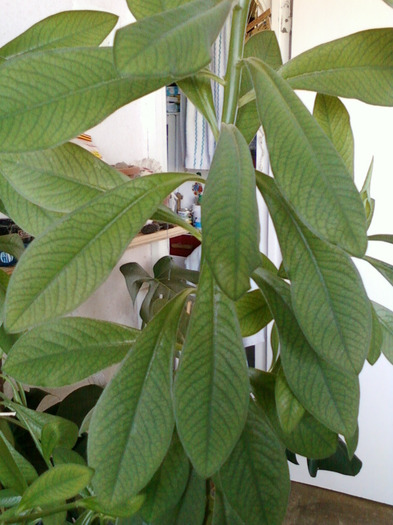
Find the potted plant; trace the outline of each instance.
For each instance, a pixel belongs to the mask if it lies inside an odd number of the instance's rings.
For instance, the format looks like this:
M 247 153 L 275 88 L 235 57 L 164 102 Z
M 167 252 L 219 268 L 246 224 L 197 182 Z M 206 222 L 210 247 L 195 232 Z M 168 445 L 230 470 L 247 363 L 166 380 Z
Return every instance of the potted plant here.
M 113 48 L 97 47 L 117 21 L 110 14 L 93 12 L 67 12 L 44 20 L 0 50 L 0 192 L 6 213 L 35 238 L 19 262 L 6 290 L 2 332 L 17 341 L 9 347 L 3 373 L 23 383 L 47 386 L 70 384 L 114 363 L 121 365 L 101 396 L 89 418 L 87 454 L 88 466 L 77 464 L 74 456 L 62 469 L 54 465 L 53 452 L 65 433 L 56 426 L 48 432 L 47 471 L 30 485 L 19 467 L 18 501 L 0 517 L 5 524 L 38 519 L 64 519 L 64 507 L 94 510 L 81 521 L 126 519 L 133 523 L 201 523 L 280 524 L 284 516 L 290 487 L 286 450 L 317 460 L 331 456 L 338 448 L 351 458 L 356 450 L 359 395 L 358 375 L 366 359 L 373 364 L 382 351 L 392 360 L 388 339 L 393 313 L 370 301 L 351 257 L 364 258 L 392 282 L 392 266 L 365 256 L 368 241 L 392 242 L 392 235 L 366 237 L 374 206 L 366 184 L 360 193 L 354 185 L 351 171 L 352 149 L 340 137 L 351 136 L 346 109 L 337 97 L 357 98 L 371 104 L 392 105 L 392 28 L 364 31 L 317 47 L 283 64 L 274 34 L 268 31 L 254 36 L 243 46 L 249 0 L 167 0 L 163 2 L 127 0 L 137 22 L 117 31 Z M 161 308 L 140 333 L 123 326 L 87 319 L 65 317 L 101 284 L 146 220 L 151 218 L 184 224 L 160 204 L 166 196 L 190 176 L 182 173 L 157 174 L 130 181 L 68 141 L 120 107 L 175 80 L 206 118 L 218 142 L 202 202 L 202 268 L 197 286 L 183 288 Z M 248 370 L 241 337 L 247 323 L 260 328 L 274 319 L 274 348 L 277 352 L 271 372 Z M 261 192 L 274 223 L 283 256 L 283 266 L 279 270 L 259 250 L 259 224 L 255 190 Z M 217 79 L 208 69 L 211 46 L 229 15 L 232 25 L 226 77 Z M 255 172 L 247 145 L 261 124 L 264 128 L 274 177 Z M 178 325 L 189 295 L 196 296 L 184 343 L 179 346 Z M 224 86 L 223 115 L 218 123 L 211 97 L 211 79 Z M 317 91 L 314 114 L 310 114 L 293 90 Z M 334 129 L 324 124 L 333 116 L 339 125 Z M 260 289 L 250 293 L 250 277 Z

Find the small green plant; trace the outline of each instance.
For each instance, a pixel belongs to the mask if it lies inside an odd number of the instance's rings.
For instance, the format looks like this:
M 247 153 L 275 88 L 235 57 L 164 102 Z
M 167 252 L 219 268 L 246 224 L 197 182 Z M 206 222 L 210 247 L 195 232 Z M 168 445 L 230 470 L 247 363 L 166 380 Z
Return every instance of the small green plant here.
M 249 0 L 127 0 L 136 22 L 117 31 L 113 47 L 97 47 L 115 25 L 116 17 L 107 13 L 74 11 L 47 18 L 0 49 L 0 195 L 7 214 L 35 238 L 19 262 L 7 288 L 2 317 L 2 341 L 16 340 L 12 346 L 3 345 L 5 374 L 23 383 L 55 387 L 72 384 L 114 363 L 121 364 L 90 415 L 87 450 L 88 466 L 77 464 L 71 456 L 66 466 L 73 480 L 58 471 L 51 444 L 59 441 L 57 425 L 48 432 L 47 470 L 32 483 L 15 460 L 5 467 L 19 483 L 15 485 L 0 468 L 0 480 L 5 490 L 14 490 L 18 496 L 0 518 L 5 523 L 39 520 L 64 522 L 63 509 L 92 508 L 79 522 L 87 524 L 97 517 L 112 522 L 130 515 L 129 524 L 281 524 L 285 513 L 290 488 L 286 451 L 318 460 L 346 452 L 351 458 L 356 450 L 359 397 L 358 376 L 366 359 L 374 364 L 382 351 L 391 362 L 393 313 L 369 300 L 352 258 L 366 259 L 393 284 L 393 267 L 365 255 L 368 241 L 393 242 L 393 235 L 366 236 L 373 209 L 368 181 L 360 194 L 353 183 L 353 142 L 347 111 L 338 97 L 356 98 L 371 104 L 393 106 L 393 29 L 366 30 L 312 49 L 283 65 L 274 32 L 262 32 L 243 45 Z M 123 105 L 174 81 L 207 119 L 218 142 L 202 202 L 202 267 L 198 285 L 176 292 L 140 332 L 112 323 L 64 316 L 84 301 L 107 277 L 134 236 L 149 218 L 186 225 L 160 203 L 182 182 L 196 179 L 184 173 L 156 174 L 130 181 L 69 141 Z M 241 335 L 275 319 L 274 366 L 270 373 L 248 369 Z M 261 192 L 274 223 L 283 256 L 281 272 L 259 251 L 259 226 L 256 191 Z M 226 77 L 218 78 L 208 70 L 211 46 L 229 15 L 232 25 Z M 262 124 L 264 129 L 274 178 L 254 170 L 248 144 Z M 178 348 L 178 326 L 189 294 L 196 296 L 184 343 Z M 224 86 L 223 112 L 219 123 L 212 100 L 211 80 Z M 313 116 L 294 93 L 294 89 L 317 91 Z M 249 293 L 250 277 L 260 289 Z

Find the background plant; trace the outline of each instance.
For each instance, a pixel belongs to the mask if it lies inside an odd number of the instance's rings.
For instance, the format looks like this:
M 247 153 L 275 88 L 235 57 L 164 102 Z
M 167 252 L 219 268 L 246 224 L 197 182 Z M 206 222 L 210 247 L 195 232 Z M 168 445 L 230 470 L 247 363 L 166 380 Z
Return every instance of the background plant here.
M 90 415 L 87 456 L 89 466 L 77 464 L 72 456 L 65 467 L 80 471 L 83 482 L 76 486 L 60 473 L 62 492 L 48 490 L 59 473 L 51 446 L 45 451 L 48 470 L 32 483 L 12 461 L 8 466 L 20 482 L 8 487 L 21 497 L 1 517 L 6 522 L 59 518 L 60 510 L 91 505 L 93 512 L 80 521 L 121 519 L 136 512 L 133 523 L 280 523 L 284 517 L 289 488 L 286 450 L 317 460 L 342 451 L 344 437 L 349 458 L 356 450 L 359 395 L 358 375 L 366 359 L 375 363 L 381 351 L 392 361 L 392 312 L 369 301 L 352 258 L 365 258 L 392 283 L 393 267 L 365 255 L 368 241 L 392 242 L 392 235 L 366 236 L 374 205 L 369 192 L 369 177 L 360 193 L 353 183 L 353 144 L 348 115 L 338 95 L 386 106 L 393 104 L 393 32 L 391 28 L 364 31 L 314 48 L 283 65 L 274 33 L 260 33 L 243 45 L 248 0 L 168 0 L 164 2 L 127 0 L 137 22 L 117 31 L 113 48 L 97 47 L 117 21 L 108 13 L 86 12 L 62 13 L 41 22 L 0 50 L 0 192 L 6 213 L 36 238 L 21 258 L 7 288 L 2 327 L 6 359 L 5 372 L 19 382 L 44 386 L 71 384 L 114 363 L 122 363 Z M 140 333 L 112 323 L 63 316 L 78 306 L 102 283 L 145 221 L 151 217 L 183 224 L 161 205 L 165 197 L 190 175 L 180 173 L 158 174 L 130 181 L 68 141 L 121 106 L 175 80 L 206 117 L 218 141 L 202 204 L 203 238 L 202 271 L 196 288 L 186 288 L 173 296 Z M 273 318 L 279 339 L 277 360 L 269 373 L 248 369 L 241 338 L 245 325 L 261 328 Z M 222 120 L 217 122 L 211 96 L 210 48 L 226 19 L 232 12 L 232 27 L 226 78 L 216 80 L 225 86 Z M 281 272 L 259 251 L 259 226 L 255 189 L 261 192 L 274 223 L 283 256 Z M 255 171 L 247 144 L 261 124 L 264 128 L 274 178 Z M 195 302 L 176 372 L 173 368 L 179 321 L 189 295 L 195 293 Z M 312 117 L 293 90 L 309 90 L 318 92 Z M 251 276 L 260 289 L 249 293 Z M 58 430 L 51 430 L 49 442 L 58 440 Z M 88 487 L 95 499 L 83 492 Z

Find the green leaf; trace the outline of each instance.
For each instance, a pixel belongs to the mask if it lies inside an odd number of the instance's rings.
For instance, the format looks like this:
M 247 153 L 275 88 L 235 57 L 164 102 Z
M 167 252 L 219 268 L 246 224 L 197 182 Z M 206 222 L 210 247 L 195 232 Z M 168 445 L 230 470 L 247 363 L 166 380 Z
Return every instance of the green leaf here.
M 140 494 L 135 496 L 124 501 L 121 505 L 109 506 L 104 504 L 95 497 L 83 499 L 83 505 L 87 508 L 108 516 L 122 518 L 126 518 L 134 515 L 138 512 L 142 505 L 145 499 L 145 494 Z
M 179 226 L 190 233 L 196 238 L 200 240 L 202 239 L 201 232 L 194 227 L 189 223 L 180 218 L 180 216 L 175 213 L 164 205 L 160 205 L 152 216 L 151 218 L 154 220 L 165 222 Z
M 344 161 L 349 174 L 354 175 L 354 140 L 350 122 L 350 116 L 345 106 L 338 98 L 318 93 L 315 100 L 313 115 L 316 120 L 326 134 L 331 140 L 336 149 Z
M 391 7 L 393 7 L 393 0 L 383 0 L 385 3 Z
M 71 311 L 84 301 L 107 277 L 132 239 L 166 196 L 181 183 L 196 178 L 189 175 L 174 173 L 164 173 L 134 179 L 99 196 L 90 203 L 63 218 L 60 222 L 34 241 L 16 267 L 10 282 L 6 307 L 6 326 L 9 331 L 19 331 L 54 318 Z
M 185 290 L 163 308 L 145 328 L 100 398 L 94 411 L 90 425 L 88 448 L 89 463 L 95 470 L 94 484 L 99 500 L 110 506 L 119 505 L 129 497 L 136 494 L 148 483 L 161 463 L 170 445 L 174 423 L 171 392 L 173 355 L 176 338 L 178 319 L 189 291 Z
M 267 325 L 272 319 L 270 311 L 260 291 L 261 290 L 254 290 L 242 296 L 236 303 L 236 309 L 241 331 L 242 337 L 246 337 L 255 334 Z
M 369 236 L 368 237 L 369 240 L 377 241 L 381 241 L 393 244 L 393 235 L 387 234 L 378 234 Z
M 275 384 L 275 397 L 278 417 L 282 428 L 285 433 L 289 434 L 296 429 L 296 428 L 305 414 L 305 409 L 298 401 L 289 387 L 282 369 L 279 370 Z
M 195 470 L 191 470 L 186 489 L 181 501 L 174 510 L 172 516 L 169 513 L 169 521 L 165 523 L 164 516 L 157 520 L 154 525 L 182 525 L 186 523 L 189 525 L 203 525 L 206 506 L 206 481 L 197 474 Z
M 377 314 L 375 310 L 374 306 L 372 306 L 372 321 L 373 319 L 372 328 L 372 335 L 370 344 L 370 348 L 368 353 L 367 360 L 373 366 L 380 356 L 383 342 L 383 334 L 381 325 Z
M 375 200 L 371 198 L 371 194 L 370 189 L 374 163 L 374 158 L 372 158 L 367 174 L 367 175 L 362 188 L 360 192 L 361 199 L 362 199 L 366 214 L 367 222 L 367 228 L 369 228 L 374 214 L 375 208 Z
M 154 281 L 152 277 L 139 263 L 133 262 L 124 264 L 119 268 L 124 277 L 126 281 L 127 288 L 133 303 L 134 303 L 142 285 L 149 282 Z
M 339 473 L 345 475 L 356 476 L 361 469 L 362 463 L 357 456 L 353 456 L 351 460 L 349 459 L 347 449 L 345 443 L 340 439 L 338 445 L 336 452 L 330 458 L 315 460 L 317 459 L 308 459 L 308 466 L 309 472 L 312 477 L 316 477 L 318 470 L 325 470 Z
M 205 118 L 214 133 L 218 132 L 217 118 L 216 116 L 211 85 L 211 79 L 200 74 L 198 75 L 194 75 L 187 78 L 178 83 L 180 88 L 186 96 L 188 100 L 192 103 Z
M 160 13 L 174 8 L 187 3 L 191 0 L 127 0 L 128 7 L 136 19 L 140 19 L 142 18 L 149 17 L 153 14 Z
M 1 321 L 3 320 L 4 308 L 6 294 L 10 278 L 8 274 L 1 270 L 0 271 L 0 317 Z M 4 346 L 4 342 L 6 345 L 9 340 L 8 334 L 6 334 L 2 325 L 0 327 L 0 349 L 4 351 L 8 350 Z
M 223 491 L 230 505 L 247 525 L 261 525 L 281 522 L 285 515 L 290 487 L 288 467 L 283 446 L 273 431 L 264 413 L 254 402 L 250 402 L 247 422 L 243 432 L 236 446 L 228 460 L 220 470 L 220 475 Z
M 204 254 L 221 289 L 233 300 L 239 299 L 250 287 L 250 274 L 261 262 L 259 250 L 259 226 L 258 211 L 255 190 L 255 174 L 248 146 L 240 132 L 232 125 L 222 124 L 220 137 L 211 166 L 208 179 L 205 187 L 202 205 L 202 219 L 204 238 Z
M 162 81 L 154 80 L 150 81 L 120 78 L 114 66 L 112 48 L 62 48 L 24 55 L 6 61 L 0 64 L 0 152 L 32 151 L 47 148 L 63 143 L 97 124 L 114 111 L 127 103 L 155 90 L 162 85 Z M 21 82 L 20 78 L 29 78 L 29 82 Z
M 392 285 L 393 285 L 393 266 L 387 263 L 374 258 L 369 256 L 364 256 L 363 259 L 365 260 L 375 268 L 379 273 L 383 275 L 388 282 Z
M 352 436 L 356 428 L 359 403 L 359 383 L 356 373 L 346 372 L 322 359 L 313 351 L 295 319 L 291 306 L 290 291 L 287 284 L 265 270 L 259 269 L 252 275 L 255 281 L 261 289 L 268 303 L 276 322 L 280 338 L 281 361 L 285 376 L 291 389 L 304 408 L 326 427 L 337 433 L 347 436 Z
M 7 235 L 0 235 L 0 250 L 10 254 L 14 256 L 15 258 L 19 259 L 22 255 L 24 253 L 25 249 L 23 242 L 21 238 L 18 234 L 11 234 Z
M 215 489 L 214 502 L 213 516 L 212 521 L 212 525 L 246 525 L 244 521 L 240 519 L 240 518 L 230 506 L 225 497 L 216 485 Z
M 317 233 L 333 243 L 338 244 L 354 255 L 363 255 L 367 246 L 365 213 L 360 197 L 343 161 L 329 139 L 287 83 L 275 72 L 261 61 L 250 58 L 246 63 L 252 77 L 256 93 L 259 117 L 264 128 L 273 172 L 279 187 L 306 225 Z
M 263 195 L 273 220 L 283 255 L 284 265 L 292 285 L 291 294 L 293 310 L 303 332 L 315 352 L 330 363 L 344 370 L 360 373 L 369 350 L 372 322 L 371 306 L 356 268 L 348 255 L 336 247 L 318 238 L 302 225 L 295 213 L 280 194 L 272 178 L 258 172 L 257 177 L 258 187 Z
M 232 0 L 194 0 L 167 12 L 157 14 L 129 25 L 117 31 L 114 46 L 114 53 L 116 66 L 123 76 L 130 76 L 134 79 L 147 79 L 160 80 L 160 85 L 165 85 L 174 81 L 194 74 L 211 61 L 210 49 L 217 37 L 232 7 Z
M 27 198 L 22 197 L 2 175 L 0 171 L 0 193 L 6 209 L 7 215 L 13 219 L 23 230 L 36 237 L 49 228 L 55 222 L 61 218 L 63 214 L 49 211 L 33 203 Z
M 32 508 L 45 506 L 57 503 L 70 498 L 76 495 L 88 485 L 93 475 L 93 470 L 84 466 L 74 464 L 70 465 L 59 465 L 47 471 L 29 486 L 24 493 L 19 506 L 20 511 Z
M 144 491 L 145 496 L 145 500 L 140 512 L 144 520 L 149 523 L 155 520 L 167 510 L 177 505 L 186 487 L 189 476 L 189 461 L 176 434 L 174 434 L 171 445 L 165 458 L 162 464 Z
M 382 329 L 382 344 L 381 351 L 389 361 L 393 364 L 393 312 L 387 308 L 377 303 L 373 302 L 373 305 L 376 313 L 379 320 L 380 325 Z
M 16 192 L 24 199 L 47 210 L 65 213 L 72 211 L 88 202 L 101 193 L 117 186 L 128 180 L 115 170 L 84 149 L 72 143 L 68 143 L 54 149 L 41 151 L 15 154 L 0 154 L 0 173 L 12 188 Z
M 43 455 L 46 460 L 49 461 L 53 451 L 56 447 L 61 446 L 71 449 L 76 443 L 78 436 L 78 426 L 71 427 L 73 431 L 70 433 L 70 426 L 68 421 L 59 418 L 58 420 L 45 424 L 42 429 L 41 436 L 41 443 Z
M 32 464 L 23 456 L 19 453 L 9 441 L 6 436 L 1 430 L 0 434 L 2 439 L 4 443 L 7 447 L 16 464 L 26 483 L 29 484 L 37 478 L 38 476 L 36 471 Z
M 20 501 L 21 497 L 17 492 L 12 489 L 1 489 L 0 492 L 0 507 L 4 508 L 8 508 L 16 506 Z
M 228 457 L 236 443 L 244 426 L 249 398 L 249 385 L 246 360 L 234 304 L 219 289 L 206 262 L 204 262 L 195 304 L 176 376 L 174 393 L 176 421 L 179 435 L 188 456 L 199 475 L 206 478 L 214 474 Z
M 26 482 L 16 462 L 2 433 L 1 432 L 0 439 L 0 482 L 3 487 L 14 489 L 17 493 L 22 494 L 27 486 Z
M 31 330 L 20 337 L 9 353 L 4 369 L 9 375 L 26 384 L 49 387 L 58 387 L 75 383 L 122 360 L 137 338 L 139 330 L 134 329 L 113 323 L 85 318 L 69 317 L 52 321 Z
M 346 441 L 347 451 L 349 460 L 350 459 L 352 459 L 357 448 L 359 439 L 359 428 L 357 428 L 353 436 L 347 438 Z
M 391 87 L 393 79 L 393 28 L 382 28 L 363 31 L 318 46 L 305 52 L 286 63 L 281 69 L 281 73 L 294 89 L 300 89 L 316 91 L 330 95 L 351 98 L 356 98 L 370 104 L 386 106 L 393 106 L 393 93 Z
M 116 15 L 107 12 L 91 11 L 83 10 L 85 11 L 68 11 L 59 13 L 48 17 L 35 24 L 26 31 L 8 43 L 0 49 L 0 56 L 8 59 L 16 55 L 38 51 L 63 47 L 73 47 L 92 46 L 99 45 L 107 35 L 114 27 L 118 19 Z
M 278 69 L 282 64 L 281 54 L 276 35 L 274 31 L 263 31 L 254 35 L 246 42 L 244 50 L 244 58 L 255 57 L 261 59 L 274 69 Z M 236 121 L 236 125 L 243 135 L 247 143 L 251 142 L 260 126 L 255 99 L 254 100 L 239 108 Z M 242 79 L 240 91 L 240 98 L 253 90 L 253 86 L 248 73 L 244 72 Z
M 65 447 L 56 447 L 53 451 L 52 455 L 53 457 L 53 461 L 55 466 L 59 465 L 72 463 L 73 464 L 86 465 L 86 462 L 83 457 L 73 450 Z

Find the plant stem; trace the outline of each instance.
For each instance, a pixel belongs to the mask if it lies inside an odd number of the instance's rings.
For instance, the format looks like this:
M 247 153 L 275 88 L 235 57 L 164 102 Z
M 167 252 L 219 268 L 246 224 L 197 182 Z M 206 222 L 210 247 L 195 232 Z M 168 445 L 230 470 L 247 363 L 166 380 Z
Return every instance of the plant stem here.
M 226 84 L 224 94 L 222 122 L 229 124 L 233 124 L 236 118 L 238 97 L 240 88 L 242 65 L 241 60 L 243 56 L 245 33 L 250 0 L 239 0 L 233 11 L 232 18 L 231 33 L 227 67 L 226 74 L 224 79 Z

